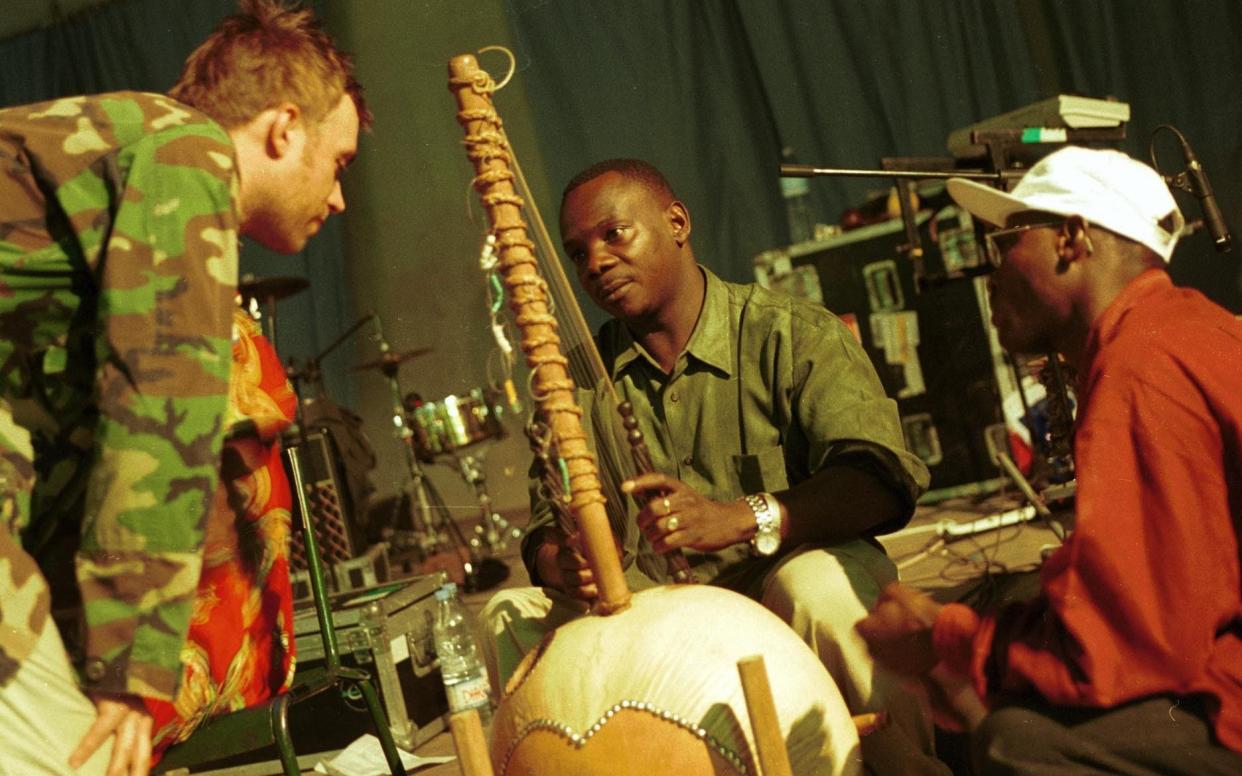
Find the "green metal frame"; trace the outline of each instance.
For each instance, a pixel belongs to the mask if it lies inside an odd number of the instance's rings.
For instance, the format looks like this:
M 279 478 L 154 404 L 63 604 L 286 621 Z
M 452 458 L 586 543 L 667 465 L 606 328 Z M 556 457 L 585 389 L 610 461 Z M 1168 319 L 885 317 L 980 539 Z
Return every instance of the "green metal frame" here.
M 387 718 L 368 672 L 341 665 L 337 636 L 331 614 L 323 569 L 312 523 L 304 478 L 298 458 L 291 450 L 288 456 L 293 489 L 297 496 L 313 600 L 324 648 L 324 666 L 299 675 L 288 692 L 271 698 L 262 705 L 229 713 L 201 726 L 188 740 L 169 749 L 154 772 L 161 773 L 180 768 L 186 768 L 255 750 L 272 744 L 276 745 L 284 773 L 288 776 L 297 776 L 301 773 L 288 725 L 287 714 L 291 705 L 334 688 L 343 694 L 353 689 L 360 692 L 371 716 L 388 765 L 393 776 L 406 776 Z

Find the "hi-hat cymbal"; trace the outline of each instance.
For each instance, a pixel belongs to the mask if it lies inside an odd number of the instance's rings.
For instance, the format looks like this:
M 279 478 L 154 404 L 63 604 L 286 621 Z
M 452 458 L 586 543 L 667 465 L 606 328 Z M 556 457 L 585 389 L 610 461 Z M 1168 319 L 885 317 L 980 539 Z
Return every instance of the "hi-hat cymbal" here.
M 276 276 L 259 278 L 248 275 L 242 278 L 238 285 L 238 290 L 242 296 L 258 299 L 262 301 L 279 300 L 300 292 L 308 287 L 309 282 L 305 277 L 291 276 Z
M 378 369 L 382 371 L 394 368 L 398 365 L 408 360 L 430 353 L 434 349 L 428 346 L 405 351 L 392 351 L 385 353 L 378 359 L 357 364 L 350 368 L 350 372 L 370 369 Z

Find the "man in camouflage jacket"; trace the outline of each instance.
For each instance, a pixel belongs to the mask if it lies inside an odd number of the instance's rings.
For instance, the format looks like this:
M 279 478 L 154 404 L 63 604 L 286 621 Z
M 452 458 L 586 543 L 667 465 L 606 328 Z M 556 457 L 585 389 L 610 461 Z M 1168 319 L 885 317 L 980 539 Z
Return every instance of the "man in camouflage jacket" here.
M 146 773 L 151 725 L 140 698 L 172 699 L 181 671 L 179 657 L 202 564 L 203 521 L 217 482 L 228 382 L 239 232 L 281 252 L 297 252 L 330 214 L 344 209 L 338 176 L 355 154 L 358 130 L 370 122 L 347 57 L 336 49 L 308 12 L 287 10 L 273 0 L 255 0 L 221 26 L 191 57 L 172 97 L 130 92 L 71 98 L 0 110 L 0 720 L 0 772 L 65 773 L 87 761 L 85 772 Z

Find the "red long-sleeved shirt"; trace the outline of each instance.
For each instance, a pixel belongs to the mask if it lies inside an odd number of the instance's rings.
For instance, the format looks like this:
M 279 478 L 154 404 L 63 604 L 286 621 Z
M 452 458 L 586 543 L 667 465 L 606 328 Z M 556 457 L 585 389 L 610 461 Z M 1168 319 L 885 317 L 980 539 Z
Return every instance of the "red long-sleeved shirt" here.
M 1081 375 L 1075 449 L 1078 478 L 1075 531 L 1042 568 L 1040 597 L 985 618 L 956 603 L 943 609 L 933 631 L 938 656 L 960 672 L 969 674 L 983 698 L 1002 692 L 1036 692 L 1053 704 L 1105 708 L 1151 694 L 1207 694 L 1217 737 L 1230 749 L 1242 752 L 1242 585 L 1239 540 L 1242 530 L 1242 323 L 1194 290 L 1175 288 L 1163 270 L 1150 270 L 1133 280 L 1099 318 L 1089 336 L 1085 372 Z

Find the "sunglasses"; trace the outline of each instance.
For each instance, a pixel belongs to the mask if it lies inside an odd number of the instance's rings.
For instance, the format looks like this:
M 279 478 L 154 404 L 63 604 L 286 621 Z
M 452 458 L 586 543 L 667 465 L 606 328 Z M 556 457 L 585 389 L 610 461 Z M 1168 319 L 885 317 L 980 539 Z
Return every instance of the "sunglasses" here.
M 1002 265 L 1005 253 L 1015 245 L 1026 232 L 1037 229 L 1050 228 L 1060 228 L 1063 221 L 1043 222 L 989 231 L 985 235 L 985 245 L 986 257 L 992 266 L 998 268 Z
M 1065 221 L 1042 222 L 991 231 L 985 234 L 985 251 L 988 261 L 994 268 L 998 268 L 1002 265 L 1005 253 L 1009 250 L 1021 239 L 1022 235 L 1031 230 L 1047 228 L 1061 229 Z M 1089 253 L 1094 253 L 1094 247 L 1089 234 L 1087 220 L 1083 219 L 1081 234 Z

